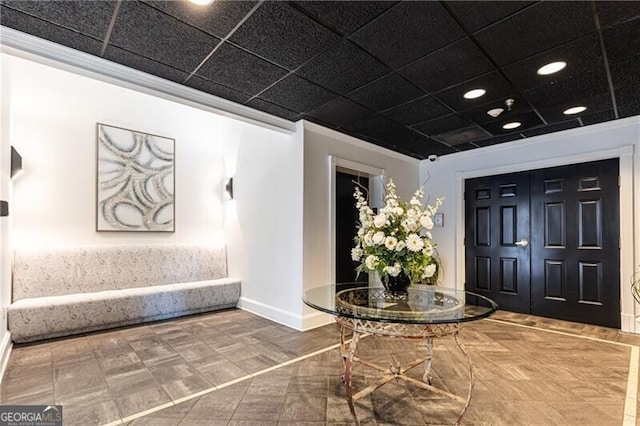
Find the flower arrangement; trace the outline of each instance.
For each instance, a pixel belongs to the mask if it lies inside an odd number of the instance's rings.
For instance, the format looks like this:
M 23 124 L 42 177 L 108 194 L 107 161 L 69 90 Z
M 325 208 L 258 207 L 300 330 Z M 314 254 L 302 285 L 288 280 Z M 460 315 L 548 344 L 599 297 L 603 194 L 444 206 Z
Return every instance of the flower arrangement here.
M 417 189 L 409 202 L 402 201 L 396 194 L 396 187 L 391 178 L 386 186 L 384 205 L 376 215 L 357 186 L 354 195 L 359 213 L 358 231 L 355 239 L 355 246 L 352 250 L 352 260 L 361 262 L 356 269 L 357 273 L 377 271 L 384 282 L 386 276 L 396 277 L 402 273 L 409 277 L 411 284 L 425 282 L 429 284 L 436 284 L 440 265 L 430 231 L 433 227 L 433 216 L 445 199 L 438 198 L 434 206 L 424 205 L 422 200 L 424 193 L 422 188 Z

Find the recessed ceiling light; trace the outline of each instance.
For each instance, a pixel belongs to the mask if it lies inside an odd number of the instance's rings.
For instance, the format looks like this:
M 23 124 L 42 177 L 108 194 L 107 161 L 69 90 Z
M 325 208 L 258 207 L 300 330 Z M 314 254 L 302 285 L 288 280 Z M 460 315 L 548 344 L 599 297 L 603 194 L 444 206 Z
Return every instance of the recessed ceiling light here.
M 187 0 L 190 2 L 197 5 L 202 6 L 206 6 L 211 4 L 215 1 L 213 0 Z
M 510 122 L 503 125 L 503 127 L 504 129 L 509 130 L 517 128 L 521 126 L 523 124 L 519 122 Z
M 567 115 L 571 115 L 580 113 L 586 110 L 588 108 L 584 106 L 575 106 L 577 107 L 572 107 L 564 111 L 563 114 Z
M 474 99 L 478 98 L 482 96 L 486 93 L 486 90 L 478 88 L 479 89 L 474 89 L 467 92 L 462 96 L 466 99 Z
M 559 62 L 554 62 L 547 64 L 543 66 L 537 70 L 537 74 L 542 75 L 549 75 L 558 72 L 566 67 L 567 63 L 563 61 L 557 61 Z

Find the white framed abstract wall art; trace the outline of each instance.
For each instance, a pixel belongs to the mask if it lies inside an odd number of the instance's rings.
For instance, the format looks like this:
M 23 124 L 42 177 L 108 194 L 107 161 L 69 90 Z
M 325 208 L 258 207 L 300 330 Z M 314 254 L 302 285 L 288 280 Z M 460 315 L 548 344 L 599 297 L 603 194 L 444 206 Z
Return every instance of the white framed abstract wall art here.
M 175 139 L 164 137 L 99 123 L 97 123 L 97 231 L 171 232 L 175 232 L 175 202 L 174 197 L 175 175 Z

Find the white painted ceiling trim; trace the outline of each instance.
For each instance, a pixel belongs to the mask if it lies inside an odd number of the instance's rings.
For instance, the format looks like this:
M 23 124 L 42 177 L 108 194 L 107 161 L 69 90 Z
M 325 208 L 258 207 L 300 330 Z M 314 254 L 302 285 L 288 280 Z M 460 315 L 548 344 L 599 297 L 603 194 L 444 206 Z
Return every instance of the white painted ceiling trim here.
M 168 100 L 216 113 L 245 122 L 289 134 L 296 132 L 295 123 L 213 95 L 205 93 L 159 77 L 83 52 L 5 27 L 0 27 L 0 52 L 106 82 Z

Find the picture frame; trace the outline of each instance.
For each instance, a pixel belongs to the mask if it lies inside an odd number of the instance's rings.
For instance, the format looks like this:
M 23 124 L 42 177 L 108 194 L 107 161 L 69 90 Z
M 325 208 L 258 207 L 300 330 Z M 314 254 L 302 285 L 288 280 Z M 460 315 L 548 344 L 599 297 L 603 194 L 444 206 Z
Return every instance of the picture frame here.
M 97 124 L 96 230 L 100 232 L 175 232 L 175 139 L 101 123 Z

